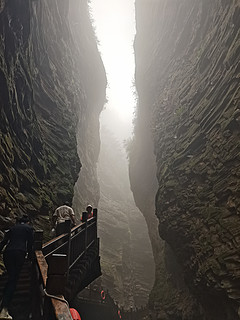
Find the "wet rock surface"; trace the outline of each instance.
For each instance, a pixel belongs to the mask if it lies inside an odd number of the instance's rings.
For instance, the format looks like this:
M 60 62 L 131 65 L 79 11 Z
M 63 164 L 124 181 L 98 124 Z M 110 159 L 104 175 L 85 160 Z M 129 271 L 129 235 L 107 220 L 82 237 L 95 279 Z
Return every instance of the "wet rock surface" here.
M 132 149 L 142 155 L 149 152 L 148 144 L 141 142 L 141 130 L 147 128 L 152 139 L 156 158 L 158 188 L 156 198 L 156 213 L 159 220 L 160 235 L 169 245 L 182 273 L 184 282 L 184 291 L 192 302 L 187 304 L 177 284 L 179 277 L 172 281 L 179 292 L 179 297 L 171 300 L 172 314 L 169 313 L 170 300 L 157 302 L 159 310 L 159 319 L 239 319 L 237 314 L 240 301 L 239 280 L 239 190 L 240 149 L 239 144 L 240 129 L 239 122 L 239 49 L 240 5 L 239 1 L 197 1 L 193 0 L 177 1 L 140 1 L 136 2 L 137 33 L 135 41 L 136 69 L 136 83 L 139 99 L 134 139 Z M 137 171 L 147 175 L 148 161 L 143 160 Z M 135 199 L 141 195 L 134 180 L 138 176 L 133 173 L 132 188 L 135 194 Z M 168 272 L 172 264 L 171 259 L 167 267 Z M 165 251 L 167 260 L 171 255 Z M 159 264 L 156 269 L 161 269 Z
M 87 9 L 87 1 L 81 2 L 81 6 L 73 1 L 14 1 L 1 2 L 0 13 L 0 32 L 1 36 L 0 47 L 0 102 L 1 106 L 0 125 L 0 147 L 1 151 L 0 168 L 0 201 L 2 228 L 7 224 L 8 218 L 13 219 L 18 215 L 26 212 L 32 219 L 36 227 L 44 227 L 47 235 L 49 230 L 49 219 L 56 206 L 72 199 L 73 195 L 73 188 L 78 176 L 81 166 L 78 154 L 85 149 L 88 143 L 86 135 L 82 136 L 78 151 L 76 133 L 87 127 L 90 112 L 94 118 L 93 124 L 94 128 L 98 126 L 98 118 L 103 102 L 96 103 L 97 96 L 92 95 L 89 89 L 91 80 L 96 90 L 101 91 L 102 101 L 104 101 L 106 81 L 102 63 L 96 48 L 96 44 Z M 92 81 L 93 67 L 95 70 L 95 77 Z M 95 139 L 99 139 L 97 130 Z M 81 19 L 77 15 L 81 11 Z M 87 100 L 91 95 L 91 103 Z M 77 25 L 79 29 L 76 36 Z

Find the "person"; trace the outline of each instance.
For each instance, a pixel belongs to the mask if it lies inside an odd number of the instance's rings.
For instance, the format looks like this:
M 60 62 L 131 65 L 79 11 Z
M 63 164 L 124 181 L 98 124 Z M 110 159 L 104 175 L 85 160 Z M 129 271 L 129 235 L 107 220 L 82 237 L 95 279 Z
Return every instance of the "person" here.
M 70 206 L 68 202 L 65 203 L 65 204 L 61 206 L 56 209 L 53 215 L 53 229 L 57 230 L 56 231 L 56 236 L 60 235 L 60 234 L 64 233 L 64 224 L 66 220 L 70 220 L 71 222 L 71 227 L 76 225 L 75 219 L 75 215 L 73 210 Z
M 26 256 L 31 259 L 33 252 L 33 228 L 29 225 L 30 221 L 26 214 L 17 221 L 16 225 L 11 228 L 6 232 L 4 237 L 0 245 L 0 253 L 4 249 L 3 255 L 3 259 L 8 275 L 8 280 L 5 286 L 3 293 L 3 297 L 0 308 L 0 318 L 8 319 L 12 319 L 8 312 L 8 309 L 14 293 L 21 270 L 25 260 Z
M 92 217 L 93 215 L 93 207 L 90 205 L 89 204 L 86 208 L 86 212 L 88 213 L 88 219 Z

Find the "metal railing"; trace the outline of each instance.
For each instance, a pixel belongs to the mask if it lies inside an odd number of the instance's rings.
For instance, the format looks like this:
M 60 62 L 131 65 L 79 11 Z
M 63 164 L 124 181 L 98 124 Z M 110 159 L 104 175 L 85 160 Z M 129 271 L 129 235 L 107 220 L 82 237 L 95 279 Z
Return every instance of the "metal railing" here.
M 48 242 L 42 246 L 42 251 L 47 261 L 50 256 L 54 254 L 66 254 L 68 257 L 68 270 L 70 271 L 88 249 L 92 245 L 97 241 L 97 217 L 95 216 L 75 227 L 71 229 L 67 227 L 68 221 L 66 223 L 66 229 L 68 232 L 63 234 Z
M 65 233 L 42 245 L 41 241 L 42 239 L 42 232 L 40 231 L 36 232 L 35 237 L 35 250 L 37 262 L 37 268 L 35 274 L 35 280 L 39 285 L 40 291 L 45 292 L 45 299 L 42 295 L 42 299 L 40 310 L 39 318 L 36 317 L 36 319 L 46 320 L 53 319 L 50 315 L 49 311 L 53 310 L 55 315 L 54 318 L 55 319 L 59 319 L 59 314 L 64 315 L 63 319 L 70 320 L 70 315 L 68 307 L 65 303 L 55 299 L 51 299 L 47 298 L 46 293 L 50 293 L 50 284 L 48 288 L 48 282 L 51 284 L 49 272 L 50 269 L 62 269 L 61 273 L 62 279 L 67 278 L 71 271 L 92 246 L 98 245 L 97 230 L 97 213 L 93 217 L 83 222 L 71 229 L 69 221 L 66 224 Z M 64 263 L 54 266 L 53 257 L 57 257 L 57 256 L 65 258 Z M 63 293 L 54 293 L 63 298 Z M 46 313 L 46 302 L 48 305 L 48 310 Z

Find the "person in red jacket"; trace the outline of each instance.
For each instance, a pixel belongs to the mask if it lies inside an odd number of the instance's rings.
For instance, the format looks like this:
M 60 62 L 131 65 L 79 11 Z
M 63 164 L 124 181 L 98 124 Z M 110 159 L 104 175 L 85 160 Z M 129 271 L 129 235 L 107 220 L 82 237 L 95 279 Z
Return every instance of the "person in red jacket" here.
M 93 217 L 93 207 L 90 205 L 89 204 L 86 208 L 86 210 L 88 214 L 88 219 L 92 217 Z

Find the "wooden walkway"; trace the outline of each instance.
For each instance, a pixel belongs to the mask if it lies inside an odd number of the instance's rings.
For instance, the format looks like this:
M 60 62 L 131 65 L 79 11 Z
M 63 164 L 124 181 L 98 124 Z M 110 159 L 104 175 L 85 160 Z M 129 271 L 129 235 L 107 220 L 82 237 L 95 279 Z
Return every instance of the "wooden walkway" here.
M 97 212 L 95 212 L 95 216 L 71 229 L 67 221 L 66 226 L 66 232 L 61 235 L 42 245 L 42 231 L 35 231 L 35 258 L 32 263 L 26 262 L 20 277 L 18 285 L 14 295 L 13 302 L 9 310 L 14 320 L 25 320 L 29 319 L 38 320 L 73 320 L 69 310 L 69 304 L 74 297 L 86 286 L 102 274 L 99 261 L 99 240 L 97 237 Z M 5 273 L 0 279 L 0 289 L 1 295 L 8 276 Z

